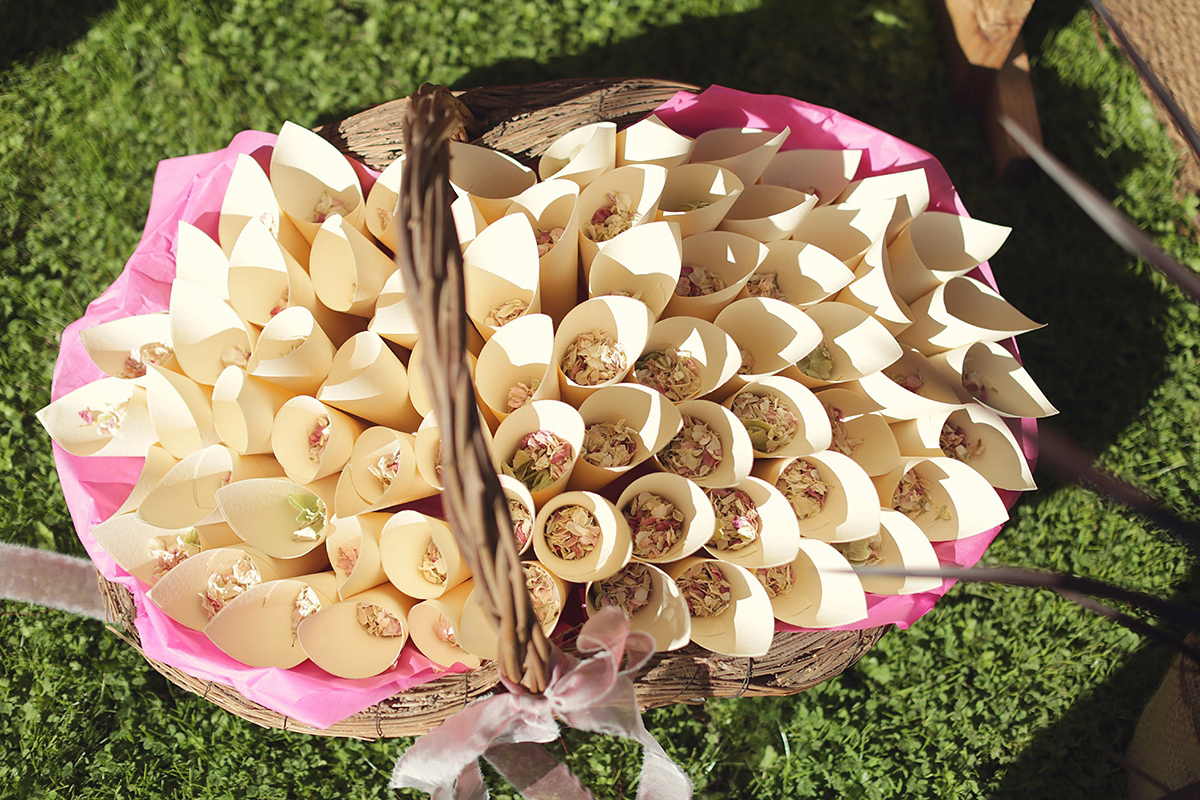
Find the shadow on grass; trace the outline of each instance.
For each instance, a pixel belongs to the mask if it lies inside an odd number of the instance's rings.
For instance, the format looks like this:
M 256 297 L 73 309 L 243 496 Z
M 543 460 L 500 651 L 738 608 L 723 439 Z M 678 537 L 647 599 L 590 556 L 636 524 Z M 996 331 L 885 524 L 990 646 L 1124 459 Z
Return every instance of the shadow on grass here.
M 49 51 L 63 50 L 88 32 L 95 17 L 111 11 L 116 5 L 115 0 L 72 0 L 68 2 L 44 3 L 31 3 L 20 0 L 0 0 L 0 54 L 0 68 L 18 62 L 30 62 Z

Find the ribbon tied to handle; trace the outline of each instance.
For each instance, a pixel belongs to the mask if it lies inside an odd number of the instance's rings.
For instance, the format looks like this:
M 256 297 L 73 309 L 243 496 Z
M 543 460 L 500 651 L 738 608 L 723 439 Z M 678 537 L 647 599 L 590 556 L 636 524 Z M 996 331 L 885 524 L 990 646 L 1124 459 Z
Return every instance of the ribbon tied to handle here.
M 614 608 L 605 608 L 585 622 L 577 638 L 577 649 L 588 656 L 580 661 L 556 649 L 552 658 L 549 684 L 543 694 L 533 694 L 519 685 L 504 680 L 508 692 L 474 702 L 416 741 L 396 762 L 390 786 L 394 788 L 416 788 L 430 793 L 433 800 L 485 800 L 488 796 L 478 764 L 480 756 L 502 753 L 505 759 L 548 758 L 543 749 L 532 743 L 551 742 L 559 737 L 558 719 L 575 729 L 632 739 L 643 745 L 645 755 L 637 800 L 688 800 L 692 795 L 691 783 L 685 772 L 675 764 L 643 724 L 631 676 L 654 654 L 653 639 L 643 632 L 630 632 L 628 616 Z M 578 785 L 561 764 L 534 784 L 527 797 L 581 796 Z M 620 668 L 627 655 L 627 667 Z

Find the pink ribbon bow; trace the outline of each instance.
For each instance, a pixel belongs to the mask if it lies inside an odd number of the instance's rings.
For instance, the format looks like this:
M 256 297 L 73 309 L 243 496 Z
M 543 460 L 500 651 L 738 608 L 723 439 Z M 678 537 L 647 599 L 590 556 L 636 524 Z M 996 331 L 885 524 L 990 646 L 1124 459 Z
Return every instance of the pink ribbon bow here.
M 653 639 L 643 632 L 630 632 L 628 616 L 615 608 L 604 608 L 583 625 L 576 640 L 579 651 L 593 654 L 581 661 L 555 650 L 548 688 L 539 696 L 505 680 L 506 692 L 473 703 L 415 742 L 398 760 L 391 779 L 391 788 L 416 788 L 430 793 L 433 800 L 485 800 L 488 796 L 477 761 L 492 748 L 509 760 L 525 757 L 547 759 L 544 749 L 526 743 L 551 742 L 559 737 L 558 719 L 575 729 L 618 736 L 640 742 L 646 755 L 637 796 L 639 800 L 688 800 L 693 796 L 690 780 L 643 725 L 631 676 L 654 654 Z M 534 786 L 540 796 L 555 796 L 554 784 L 580 792 L 569 773 L 559 765 Z M 623 671 L 620 666 L 628 648 L 628 666 Z

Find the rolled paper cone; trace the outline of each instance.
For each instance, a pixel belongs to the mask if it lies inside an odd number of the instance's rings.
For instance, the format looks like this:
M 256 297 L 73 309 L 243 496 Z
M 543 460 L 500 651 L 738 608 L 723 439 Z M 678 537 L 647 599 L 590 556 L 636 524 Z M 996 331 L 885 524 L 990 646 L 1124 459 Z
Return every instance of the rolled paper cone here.
M 1017 491 L 1024 491 L 1036 488 L 1030 469 L 1019 444 L 1003 418 L 994 412 L 976 403 L 970 403 L 957 410 L 945 414 L 898 422 L 891 426 L 902 453 L 906 456 L 943 456 L 953 458 L 967 464 L 981 474 L 994 487 Z M 943 432 L 948 424 L 952 429 L 952 434 L 962 436 L 961 450 L 957 451 L 950 445 L 943 446 Z
M 182 459 L 150 490 L 140 504 L 137 512 L 139 517 L 150 524 L 164 528 L 179 528 L 201 524 L 219 509 L 215 493 L 225 485 L 250 479 L 269 478 L 282 475 L 282 469 L 272 457 L 260 455 L 242 456 L 225 446 L 217 444 L 209 446 Z
M 818 540 L 801 538 L 799 556 L 792 564 L 795 579 L 792 586 L 771 599 L 774 617 L 786 623 L 809 628 L 825 629 L 856 623 L 867 618 L 866 596 L 861 582 L 844 557 L 831 545 Z
M 336 348 L 330 338 L 317 322 L 312 313 L 302 307 L 290 307 L 276 314 L 261 332 L 257 344 L 246 366 L 247 372 L 256 377 L 262 378 L 295 394 L 315 394 L 328 375 Z
M 133 379 L 145 374 L 148 363 L 156 364 L 166 369 L 180 371 L 171 346 L 170 319 L 166 313 L 154 313 L 115 319 L 80 331 L 80 339 L 93 363 L 111 377 Z
M 632 552 L 632 542 L 628 525 L 623 515 L 612 502 L 595 493 L 583 491 L 568 491 L 551 498 L 542 505 L 534 521 L 533 548 L 539 562 L 553 574 L 566 581 L 582 583 L 604 579 L 614 574 L 629 562 Z M 599 529 L 598 540 L 592 549 L 575 559 L 563 558 L 553 550 L 547 540 L 550 518 L 557 509 L 579 506 L 591 514 Z
M 866 207 L 883 200 L 896 200 L 894 210 L 885 234 L 886 242 L 890 243 L 912 220 L 926 210 L 930 201 L 928 177 L 922 168 L 868 177 L 850 183 L 834 203 L 855 207 Z
M 809 307 L 831 297 L 854 280 L 854 273 L 841 261 L 818 246 L 790 240 L 784 240 L 767 243 L 767 254 L 752 276 L 739 292 L 738 298 L 753 296 L 750 292 L 756 276 L 773 275 L 781 300 L 802 308 Z
M 912 325 L 915 313 L 891 290 L 887 254 L 881 239 L 872 243 L 855 269 L 855 279 L 835 297 L 838 301 L 860 308 L 879 320 L 892 335 L 898 337 Z
M 819 346 L 824 336 L 817 323 L 804 311 L 783 301 L 767 297 L 750 297 L 733 301 L 716 315 L 715 324 L 731 336 L 742 353 L 752 358 L 752 365 L 744 372 L 740 369 L 734 379 L 739 385 L 758 377 L 775 374 L 794 364 Z
M 296 666 L 309 658 L 299 643 L 296 629 L 304 614 L 316 613 L 324 604 L 318 594 L 304 581 L 293 579 L 282 579 L 252 587 L 236 597 L 209 623 L 204 632 L 217 647 L 232 658 L 251 667 L 274 667 L 286 669 Z
M 233 530 L 247 543 L 274 558 L 291 559 L 305 555 L 322 545 L 331 532 L 330 521 L 333 516 L 333 506 L 315 491 L 292 481 L 275 478 L 261 478 L 233 482 L 216 490 L 216 501 L 225 519 Z
M 530 492 L 519 480 L 509 475 L 499 474 L 498 478 L 505 496 L 510 503 L 517 502 L 523 509 L 523 515 L 527 517 L 524 530 L 524 542 L 521 541 L 521 534 L 517 530 L 517 519 L 514 514 L 513 520 L 514 534 L 517 538 L 518 548 L 518 554 L 525 554 L 532 545 L 532 534 L 533 522 L 537 509 Z
M 464 604 L 474 587 L 473 582 L 469 581 L 455 587 L 439 597 L 425 600 L 413 606 L 408 615 L 410 640 L 423 654 L 439 666 L 449 667 L 459 663 L 472 670 L 482 663 L 478 657 L 467 652 L 456 643 Z
M 230 254 L 242 230 L 249 220 L 256 220 L 262 223 L 280 243 L 303 267 L 307 268 L 309 243 L 294 224 L 282 211 L 266 173 L 255 159 L 247 154 L 238 154 L 221 206 L 218 224 L 218 240 L 226 256 Z
M 656 319 L 662 313 L 672 296 L 679 279 L 682 245 L 678 227 L 666 222 L 653 222 L 633 228 L 616 238 L 597 255 L 591 266 L 588 291 L 589 297 L 622 294 L 636 298 L 647 305 Z
M 711 541 L 704 547 L 708 555 L 721 561 L 752 569 L 783 565 L 793 561 L 797 555 L 800 538 L 800 532 L 790 503 L 777 488 L 766 481 L 750 476 L 731 489 L 740 491 L 748 495 L 759 516 L 761 527 L 755 539 L 739 549 L 719 549 Z M 725 490 L 709 490 L 712 501 L 712 492 Z M 719 516 L 716 523 L 719 527 L 721 523 Z
M 203 631 L 211 619 L 206 609 L 210 580 L 218 576 L 229 576 L 238 562 L 254 568 L 246 575 L 258 577 L 251 585 L 273 581 L 280 577 L 268 561 L 258 555 L 239 548 L 219 548 L 190 556 L 161 577 L 145 596 L 177 623 L 193 630 Z
M 220 373 L 212 392 L 212 411 L 214 426 L 222 441 L 242 455 L 272 453 L 271 434 L 275 417 L 279 410 L 294 395 L 281 387 L 248 374 L 241 368 L 230 366 Z
M 368 192 L 365 203 L 364 222 L 368 232 L 387 248 L 394 252 L 397 248 L 397 233 L 394 224 L 394 216 L 397 206 L 399 189 L 402 181 L 405 157 L 402 153 L 384 169 Z
M 793 236 L 796 241 L 812 244 L 830 253 L 854 270 L 871 245 L 879 240 L 885 242 L 887 227 L 895 208 L 895 200 L 884 200 L 862 207 L 855 207 L 835 205 L 817 207 L 804 217 Z
M 862 150 L 840 150 L 800 149 L 779 152 L 771 160 L 760 177 L 763 184 L 783 186 L 817 196 L 819 205 L 828 205 L 845 190 L 858 168 L 862 154 Z
M 198 532 L 191 526 L 173 529 L 161 528 L 148 524 L 131 513 L 115 516 L 92 527 L 92 534 L 112 559 L 125 571 L 149 586 L 153 586 L 164 574 L 187 558 L 201 551 L 202 545 Z
M 342 482 L 347 480 L 355 492 L 372 511 L 398 505 L 435 494 L 437 490 L 421 478 L 417 469 L 415 450 L 415 435 L 380 426 L 367 429 L 356 439 L 352 454 L 339 479 L 339 503 Z
M 742 361 L 736 342 L 724 331 L 711 322 L 687 316 L 679 316 L 658 320 L 651 329 L 645 346 L 635 361 L 635 366 L 626 377 L 628 382 L 640 383 L 636 364 L 645 356 L 674 349 L 681 355 L 694 359 L 698 372 L 699 380 L 694 390 L 678 398 L 682 400 L 705 396 L 724 385 L 737 373 Z
M 730 586 L 730 600 L 728 606 L 713 616 L 691 616 L 691 641 L 704 648 L 722 654 L 741 657 L 758 657 L 767 654 L 773 638 L 774 624 L 770 599 L 763 587 L 750 571 L 734 564 L 690 556 L 665 568 L 670 576 L 677 584 L 682 574 L 694 566 L 703 563 L 713 564 Z
M 550 316 L 556 324 L 577 304 L 579 291 L 579 273 L 578 220 L 575 213 L 580 187 L 573 180 L 555 179 L 533 185 L 512 199 L 507 214 L 524 213 L 535 232 L 535 242 L 539 235 L 553 237 L 553 231 L 560 231 L 557 241 L 552 241 L 548 250 L 539 257 L 539 292 L 541 312 Z
M 481 350 L 475 369 L 475 382 L 476 390 L 483 403 L 497 420 L 502 421 L 511 413 L 510 404 L 513 400 L 536 399 L 558 399 L 559 389 L 557 370 L 553 362 L 553 348 L 554 328 L 552 319 L 544 314 L 530 314 L 519 318 L 498 329 Z M 527 392 L 521 389 L 521 384 L 533 391 Z
M 601 209 L 612 208 L 619 200 L 621 206 L 626 207 L 631 215 L 630 228 L 641 224 L 655 221 L 666 177 L 666 169 L 654 165 L 634 164 L 615 169 L 598 177 L 581 191 L 576 208 L 576 219 L 579 225 L 578 239 L 583 276 L 587 281 L 592 262 L 600 249 L 607 246 L 629 230 L 620 232 L 605 241 L 597 241 L 589 231 L 593 220 Z
M 828 378 L 819 378 L 801 371 L 798 365 L 782 372 L 786 377 L 790 377 L 811 388 L 815 388 L 854 380 L 879 371 L 894 363 L 905 351 L 879 321 L 862 310 L 843 303 L 827 301 L 804 310 L 823 332 L 823 345 L 828 351 L 832 364 Z
M 365 330 L 351 338 L 337 350 L 330 366 L 329 375 L 315 396 L 322 402 L 376 424 L 411 431 L 419 425 L 421 417 L 408 399 L 408 374 L 404 365 L 377 334 Z
M 371 677 L 386 671 L 395 663 L 408 638 L 407 613 L 415 602 L 388 585 L 380 585 L 329 606 L 305 618 L 297 629 L 300 645 L 311 660 L 322 669 L 341 678 L 352 679 Z M 387 634 L 377 635 L 368 632 L 359 621 L 364 615 Z
M 632 164 L 653 164 L 667 168 L 671 168 L 685 164 L 690 156 L 694 143 L 693 138 L 677 133 L 667 126 L 655 114 L 651 115 L 616 133 L 616 167 Z
M 348 462 L 355 440 L 368 425 L 309 396 L 297 396 L 286 402 L 276 416 L 272 429 L 272 450 L 289 478 L 297 483 L 306 484 L 337 473 Z
M 804 218 L 817 205 L 817 197 L 785 187 L 762 184 L 753 184 L 746 187 L 726 213 L 718 229 L 742 234 L 766 242 L 788 239 L 798 228 Z
M 389 276 L 396 271 L 396 263 L 344 217 L 334 213 L 319 226 L 312 240 L 309 271 L 316 296 L 323 304 L 334 311 L 369 318 L 374 315 L 377 300 Z
M 888 247 L 893 288 L 902 299 L 909 303 L 928 293 L 952 277 L 965 274 L 983 262 L 991 258 L 1008 237 L 1010 228 L 950 213 L 927 211 L 914 218 L 912 222 Z
M 466 248 L 488 224 L 486 220 L 476 204 L 472 200 L 470 196 L 463 194 L 455 199 L 451 204 L 451 213 L 454 220 L 459 243 L 461 247 Z
M 659 555 L 637 554 L 635 550 L 631 560 L 649 563 L 666 564 L 696 553 L 709 541 L 715 529 L 715 519 L 713 507 L 704 491 L 694 482 L 673 473 L 649 473 L 632 481 L 621 494 L 616 505 L 629 523 L 627 511 L 631 503 L 642 493 L 649 493 L 662 498 L 675 507 L 683 516 L 683 526 L 675 543 Z
M 279 243 L 260 221 L 252 219 L 246 223 L 231 252 L 228 273 L 228 292 L 230 305 L 247 321 L 260 326 L 265 325 L 277 313 L 288 306 L 301 305 L 315 312 L 317 303 L 310 277 L 301 266 Z
M 706 294 L 690 297 L 678 294 L 673 295 L 663 313 L 663 317 L 690 316 L 712 322 L 722 308 L 738 295 L 748 279 L 759 267 L 767 255 L 766 245 L 749 237 L 725 231 L 712 231 L 694 235 L 684 240 L 681 261 L 683 267 L 700 267 L 719 278 L 724 288 Z
M 438 597 L 471 577 L 470 570 L 455 541 L 452 531 L 444 521 L 410 510 L 403 510 L 391 516 L 384 526 L 380 541 L 381 562 L 391 584 L 408 596 L 418 599 Z M 430 545 L 436 547 L 443 564 L 444 579 L 440 582 L 431 579 L 422 568 Z M 433 571 L 433 561 L 428 566 Z
M 826 409 L 832 427 L 836 428 L 830 448 L 853 459 L 868 475 L 873 477 L 887 473 L 899 466 L 901 456 L 893 430 L 882 416 L 875 412 L 880 410 L 878 404 L 846 388 L 832 387 L 816 392 L 816 398 Z M 834 420 L 840 414 L 842 421 L 834 426 Z
M 216 443 L 218 439 L 212 411 L 211 387 L 200 385 L 185 375 L 151 364 L 142 378 L 136 379 L 146 388 L 146 400 L 154 430 L 159 443 L 177 457 L 181 458 L 203 447 Z
M 825 451 L 795 459 L 775 459 L 759 461 L 753 474 L 773 485 L 787 497 L 788 493 L 781 476 L 795 461 L 803 461 L 815 467 L 821 481 L 827 489 L 823 507 L 814 515 L 798 521 L 801 536 L 833 543 L 853 541 L 875 535 L 879 525 L 880 507 L 872 478 L 850 458 L 834 451 Z
M 716 229 L 745 188 L 743 182 L 729 170 L 713 164 L 685 164 L 668 169 L 658 211 L 660 220 L 678 224 L 683 238 Z
M 538 163 L 538 175 L 544 182 L 555 178 L 570 179 L 581 187 L 585 187 L 602 175 L 614 169 L 616 165 L 616 125 L 610 122 L 598 122 L 576 128 L 552 142 L 543 153 Z
M 785 127 L 781 133 L 752 128 L 718 128 L 703 132 L 696 138 L 690 159 L 692 163 L 710 163 L 732 171 L 747 187 L 756 183 L 770 161 L 774 157 L 790 134 L 790 128 Z
M 84 385 L 59 398 L 36 413 L 37 418 L 54 441 L 73 455 L 85 456 L 141 457 L 157 440 L 149 410 L 146 390 L 135 382 L 123 379 L 106 377 Z
M 845 388 L 867 397 L 881 407 L 880 414 L 889 422 L 938 414 L 946 414 L 962 406 L 951 386 L 941 381 L 937 372 L 922 355 L 913 350 L 907 350 L 900 358 L 880 372 L 870 374 L 845 384 Z
M 293 222 L 307 241 L 312 243 L 323 222 L 331 215 L 341 215 L 355 228 L 365 232 L 365 205 L 361 186 L 353 167 L 335 147 L 320 135 L 285 120 L 273 150 L 269 170 L 272 187 L 282 209 Z
M 569 484 L 569 488 L 596 491 L 613 482 L 651 457 L 669 442 L 680 429 L 681 416 L 675 405 L 653 389 L 634 384 L 619 384 L 605 387 L 590 395 L 578 408 L 585 426 L 585 442 L 584 451 L 577 460 Z M 628 464 L 618 466 L 599 466 L 587 461 L 586 432 L 588 427 L 601 423 L 624 424 L 631 432 L 636 447 Z
M 324 541 L 328 559 L 338 580 L 337 593 L 342 600 L 387 582 L 380 555 L 380 544 L 383 527 L 392 515 L 386 513 L 374 512 L 361 514 L 351 517 L 333 517 L 329 524 L 332 528 Z
M 488 224 L 500 218 L 511 204 L 512 198 L 536 183 L 538 177 L 534 172 L 506 154 L 484 147 L 458 142 L 450 142 L 450 179 L 453 184 L 468 193 Z
M 374 315 L 368 326 L 368 330 L 411 350 L 418 340 L 418 330 L 401 272 L 395 271 L 386 281 L 377 299 Z
M 525 307 L 518 314 L 536 313 L 540 310 L 538 282 L 540 271 L 536 240 L 529 221 L 523 214 L 513 214 L 499 219 L 483 230 L 463 252 L 463 266 L 466 289 L 466 311 L 477 330 L 486 342 L 503 325 L 488 321 L 489 316 L 511 301 Z
M 231 547 L 246 544 L 224 520 L 195 526 L 197 532 L 200 539 L 202 550 L 208 550 L 220 547 Z
M 290 579 L 301 581 L 313 589 L 317 594 L 323 606 L 333 604 L 338 598 L 337 588 L 338 580 L 334 572 L 330 570 L 298 576 Z
M 499 656 L 499 642 L 494 613 L 485 610 L 485 606 L 490 610 L 492 606 L 483 586 L 473 586 L 464 605 L 456 638 L 463 649 L 484 660 L 496 660 Z M 543 631 L 547 636 L 554 630 L 562 613 L 567 597 L 567 584 L 560 578 L 535 561 L 523 561 L 522 565 L 526 572 L 527 588 L 530 582 L 529 571 L 535 571 L 543 585 L 547 586 L 552 597 L 549 606 L 545 607 L 539 617 Z M 535 600 L 535 612 L 539 609 Z
M 491 448 L 495 458 L 505 465 L 511 465 L 522 440 L 529 434 L 544 430 L 554 434 L 566 442 L 571 448 L 570 456 L 562 474 L 549 485 L 538 490 L 530 489 L 535 505 L 541 506 L 567 486 L 571 473 L 580 457 L 585 431 L 583 419 L 575 408 L 563 402 L 552 400 L 535 400 L 514 411 L 497 428 Z
M 921 593 L 939 588 L 943 583 L 939 578 L 931 576 L 879 574 L 882 569 L 901 569 L 916 572 L 937 570 L 940 565 L 932 544 L 917 525 L 905 515 L 892 509 L 886 509 L 882 512 L 880 533 L 882 540 L 879 550 L 879 561 L 875 564 L 854 568 L 865 591 L 881 595 L 903 595 Z
M 649 579 L 647 602 L 644 606 L 628 614 L 630 630 L 647 633 L 653 638 L 656 652 L 663 652 L 679 649 L 690 641 L 691 631 L 691 617 L 686 603 L 679 588 L 666 572 L 650 564 L 629 564 L 625 569 L 644 569 Z M 585 589 L 586 607 L 589 618 L 606 605 L 600 600 L 603 582 L 590 582 Z
M 715 467 L 707 475 L 683 475 L 704 488 L 735 486 L 749 475 L 754 462 L 753 447 L 745 427 L 727 408 L 709 400 L 689 400 L 676 404 L 684 419 L 684 426 L 674 440 L 656 454 L 655 459 L 660 468 L 667 472 L 675 472 L 670 466 L 670 451 L 673 443 L 680 438 L 688 435 L 687 424 L 688 417 L 706 424 L 709 430 L 715 434 L 720 443 L 721 455 Z
M 928 355 L 983 341 L 995 342 L 1043 327 L 1020 312 L 986 284 L 968 277 L 963 276 L 952 278 L 912 303 L 914 323 L 897 337 L 900 341 Z
M 228 365 L 245 366 L 256 343 L 256 339 L 247 323 L 221 298 L 200 286 L 177 278 L 171 285 L 169 308 L 171 337 L 177 360 L 184 373 L 199 383 L 213 385 L 222 370 Z
M 754 446 L 755 458 L 784 458 L 810 454 L 829 448 L 831 443 L 831 430 L 829 418 L 825 407 L 812 391 L 798 382 L 781 376 L 763 376 L 747 383 L 741 390 L 725 400 L 722 405 L 738 416 L 733 406 L 740 395 L 767 396 L 775 398 L 786 412 L 790 413 L 795 419 L 795 431 L 786 441 L 776 442 L 777 446 L 769 451 Z M 763 432 L 770 425 L 753 416 L 750 422 L 739 419 L 750 434 L 753 428 Z M 753 447 L 756 438 L 752 433 L 751 438 Z
M 561 398 L 575 407 L 600 387 L 621 382 L 632 368 L 637 354 L 642 352 L 655 317 L 647 305 L 633 298 L 609 295 L 589 299 L 568 313 L 554 334 L 553 362 L 556 366 Z M 624 366 L 610 378 L 593 384 L 580 384 L 564 373 L 562 365 L 568 349 L 583 334 L 606 335 L 612 337 L 623 356 Z
M 164 448 L 160 445 L 154 444 L 148 447 L 139 476 L 132 490 L 121 506 L 113 513 L 112 517 L 118 517 L 135 511 L 148 494 L 179 461 Z
M 928 501 L 908 515 L 932 542 L 956 540 L 983 533 L 1008 520 L 1007 510 L 996 491 L 980 474 L 964 463 L 946 457 L 904 458 L 900 468 L 884 476 L 873 478 L 883 508 L 896 508 L 894 497 L 904 475 L 911 471 L 918 477 Z
M 439 492 L 444 490 L 444 483 L 439 473 L 443 465 L 443 448 L 441 431 L 434 416 L 430 415 L 424 418 L 414 437 L 413 444 L 415 458 L 419 477 Z
M 187 222 L 179 220 L 175 248 L 175 258 L 176 266 L 174 279 L 183 280 L 202 287 L 226 302 L 230 300 L 228 292 L 228 277 L 229 263 L 227 253 L 204 232 Z
M 929 364 L 953 386 L 964 403 L 973 400 L 1005 417 L 1024 418 L 1041 418 L 1057 414 L 1058 410 L 1053 406 L 1017 359 L 999 343 L 980 342 L 929 357 Z

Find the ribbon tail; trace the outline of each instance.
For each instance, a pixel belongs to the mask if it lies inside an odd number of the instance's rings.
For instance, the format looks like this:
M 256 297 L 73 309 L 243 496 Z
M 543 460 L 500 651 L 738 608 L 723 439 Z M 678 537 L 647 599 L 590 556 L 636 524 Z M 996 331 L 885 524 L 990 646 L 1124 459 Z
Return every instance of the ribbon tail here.
M 544 748 L 531 742 L 509 744 L 494 744 L 483 756 L 517 789 L 526 800 L 594 800 L 593 795 L 581 785 L 565 764 L 561 763 Z

